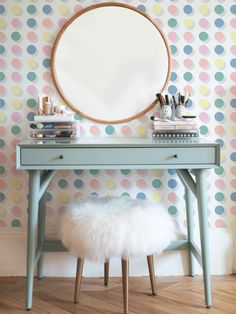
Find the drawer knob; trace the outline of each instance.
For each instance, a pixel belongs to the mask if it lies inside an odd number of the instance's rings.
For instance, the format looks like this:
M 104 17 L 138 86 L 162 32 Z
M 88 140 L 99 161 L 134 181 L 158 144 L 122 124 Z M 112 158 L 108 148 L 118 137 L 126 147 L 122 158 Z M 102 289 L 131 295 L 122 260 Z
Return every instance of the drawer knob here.
M 178 156 L 179 155 L 175 154 L 174 153 L 173 158 L 178 158 Z
M 64 159 L 64 157 L 65 156 L 61 155 L 60 154 L 59 159 Z

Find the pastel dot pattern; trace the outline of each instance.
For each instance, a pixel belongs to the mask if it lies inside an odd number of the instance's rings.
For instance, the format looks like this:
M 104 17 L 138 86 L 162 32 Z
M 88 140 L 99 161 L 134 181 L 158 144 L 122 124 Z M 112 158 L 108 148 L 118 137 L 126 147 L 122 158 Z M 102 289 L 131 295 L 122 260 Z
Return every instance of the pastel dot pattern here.
M 214 228 L 236 227 L 236 164 L 236 125 L 236 90 L 235 86 L 236 78 L 236 5 L 226 0 L 199 1 L 169 0 L 164 1 L 120 0 L 119 2 L 127 3 L 150 15 L 154 21 L 163 31 L 170 45 L 172 70 L 167 91 L 171 94 L 181 91 L 188 91 L 192 94 L 187 110 L 197 115 L 201 136 L 206 138 L 211 137 L 221 145 L 221 167 L 208 172 L 206 177 L 208 197 L 209 225 Z M 51 53 L 54 40 L 60 29 L 73 14 L 88 6 L 102 2 L 98 0 L 84 1 L 67 0 L 29 1 L 12 0 L 1 2 L 0 9 L 0 214 L 0 228 L 26 228 L 27 214 L 27 192 L 28 178 L 27 173 L 16 169 L 15 164 L 15 145 L 27 138 L 26 121 L 32 121 L 37 110 L 37 94 L 51 94 L 58 103 L 63 103 L 54 87 L 51 72 Z M 178 221 L 179 225 L 186 228 L 185 207 L 183 197 L 184 191 L 174 170 L 131 170 L 127 169 L 102 171 L 93 169 L 86 171 L 59 171 L 49 189 L 47 196 L 47 230 L 52 232 L 57 230 L 57 221 L 67 205 L 76 197 L 91 195 L 119 195 L 141 199 L 150 199 L 156 202 L 163 202 L 169 213 Z M 150 137 L 150 116 L 159 111 L 158 106 L 138 119 L 125 123 L 113 125 L 102 125 L 88 120 L 76 113 L 75 117 L 80 123 L 82 137 Z

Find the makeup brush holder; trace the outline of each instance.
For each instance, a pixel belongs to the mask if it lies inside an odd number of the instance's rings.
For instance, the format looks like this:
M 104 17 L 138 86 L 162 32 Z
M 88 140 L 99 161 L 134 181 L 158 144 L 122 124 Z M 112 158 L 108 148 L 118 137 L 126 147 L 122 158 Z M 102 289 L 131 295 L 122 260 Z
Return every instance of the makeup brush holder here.
M 184 116 L 186 112 L 186 110 L 185 106 L 181 105 L 178 105 L 176 108 L 176 114 L 178 118 L 182 118 L 182 116 Z
M 172 109 L 170 105 L 163 105 L 161 108 L 161 118 L 164 119 L 170 119 L 172 115 Z

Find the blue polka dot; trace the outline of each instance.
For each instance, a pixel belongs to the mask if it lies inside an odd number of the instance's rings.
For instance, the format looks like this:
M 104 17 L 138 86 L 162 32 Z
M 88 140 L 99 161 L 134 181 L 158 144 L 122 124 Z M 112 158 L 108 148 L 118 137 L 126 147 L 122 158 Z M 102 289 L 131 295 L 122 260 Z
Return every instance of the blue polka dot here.
M 219 143 L 221 148 L 225 147 L 224 146 L 224 141 L 221 139 L 217 139 L 216 142 Z
M 35 112 L 29 112 L 27 115 L 28 122 L 29 121 L 34 121 L 34 116 L 36 115 Z
M 5 11 L 5 7 L 2 5 L 0 5 L 0 14 L 3 14 Z
M 43 60 L 43 65 L 45 68 L 49 68 L 51 63 L 50 61 L 51 60 L 47 58 Z
M 89 194 L 92 196 L 98 197 L 99 195 L 97 192 L 93 192 Z
M 176 174 L 176 170 L 174 169 L 168 169 L 168 173 L 171 175 L 172 175 Z
M 233 192 L 231 195 L 231 200 L 234 202 L 236 202 L 236 192 Z
M 177 181 L 174 179 L 170 179 L 168 182 L 168 186 L 173 189 L 174 188 L 177 186 Z
M 46 193 L 45 197 L 46 201 L 51 201 L 52 200 L 52 196 L 51 193 L 47 192 Z
M 138 5 L 137 7 L 140 11 L 145 12 L 146 12 L 146 7 L 143 5 Z
M 168 92 L 172 95 L 176 93 L 177 93 L 177 89 L 176 86 L 172 85 L 171 84 L 168 88 Z
M 27 52 L 30 54 L 34 54 L 36 51 L 36 47 L 33 45 L 29 45 L 27 48 Z
M 137 199 L 144 200 L 146 199 L 146 197 L 145 193 L 141 192 L 139 192 L 136 196 Z
M 5 199 L 5 194 L 1 192 L 0 193 L 0 202 L 3 202 Z
M 188 55 L 192 53 L 193 49 L 192 46 L 188 45 L 184 46 L 184 49 L 183 49 L 186 55 L 187 53 Z
M 49 5 L 44 5 L 42 11 L 43 9 L 43 13 L 48 14 L 50 14 L 52 11 L 52 7 Z
M 224 22 L 221 18 L 217 18 L 215 21 L 215 26 L 219 28 L 223 27 L 224 26 Z
M 27 25 L 32 28 L 35 27 L 36 23 L 36 20 L 32 18 L 31 18 L 27 20 Z
M 0 139 L 0 148 L 3 148 L 5 145 L 5 141 L 2 139 Z
M 74 181 L 74 186 L 79 189 L 80 188 L 83 186 L 83 181 L 79 179 L 78 179 Z
M 74 170 L 74 173 L 77 175 L 82 175 L 84 172 L 84 170 L 83 170 L 77 169 L 79 170 Z
M 236 108 L 236 99 L 232 99 L 230 102 L 230 104 L 232 108 Z
M 186 14 L 191 14 L 192 12 L 192 6 L 190 5 L 185 5 L 183 9 Z
M 189 99 L 187 103 L 187 106 L 185 107 L 190 108 L 193 106 L 193 103 L 191 99 Z
M 88 171 L 91 173 L 90 174 L 94 175 L 98 175 L 99 174 L 99 170 L 97 169 L 92 169 Z
M 1 45 L 0 46 L 0 54 L 4 54 L 5 51 L 5 47 Z
M 215 212 L 217 215 L 221 215 L 224 214 L 224 210 L 225 211 L 223 206 L 216 206 L 215 208 Z
M 215 53 L 219 55 L 223 54 L 224 52 L 224 47 L 221 45 L 217 45 L 215 48 Z
M 215 115 L 215 120 L 218 121 L 223 121 L 224 119 L 224 114 L 220 112 L 217 112 Z
M 231 59 L 231 62 L 230 63 L 233 68 L 236 68 L 236 58 Z
M 5 102 L 4 99 L 0 99 L 0 108 L 3 108 L 5 106 Z
M 171 73 L 170 81 L 175 81 L 177 78 L 177 74 L 174 72 Z
M 236 14 L 236 5 L 232 5 L 230 8 L 230 10 L 232 14 Z
M 232 152 L 234 153 L 231 153 L 230 158 L 232 161 L 236 162 L 236 152 Z

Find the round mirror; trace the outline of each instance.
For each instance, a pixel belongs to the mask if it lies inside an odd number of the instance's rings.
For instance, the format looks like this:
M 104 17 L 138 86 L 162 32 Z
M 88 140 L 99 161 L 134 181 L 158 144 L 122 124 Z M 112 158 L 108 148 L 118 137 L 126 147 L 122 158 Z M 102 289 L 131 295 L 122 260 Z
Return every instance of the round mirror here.
M 157 26 L 147 15 L 128 5 L 117 3 L 104 3 L 86 8 L 71 18 L 61 30 L 56 39 L 52 54 L 52 70 L 54 82 L 59 93 L 66 103 L 75 111 L 92 120 L 105 123 L 118 123 L 130 120 L 138 117 L 152 108 L 156 102 L 156 93 L 162 92 L 168 83 L 170 72 L 170 54 L 167 42 L 163 34 Z

